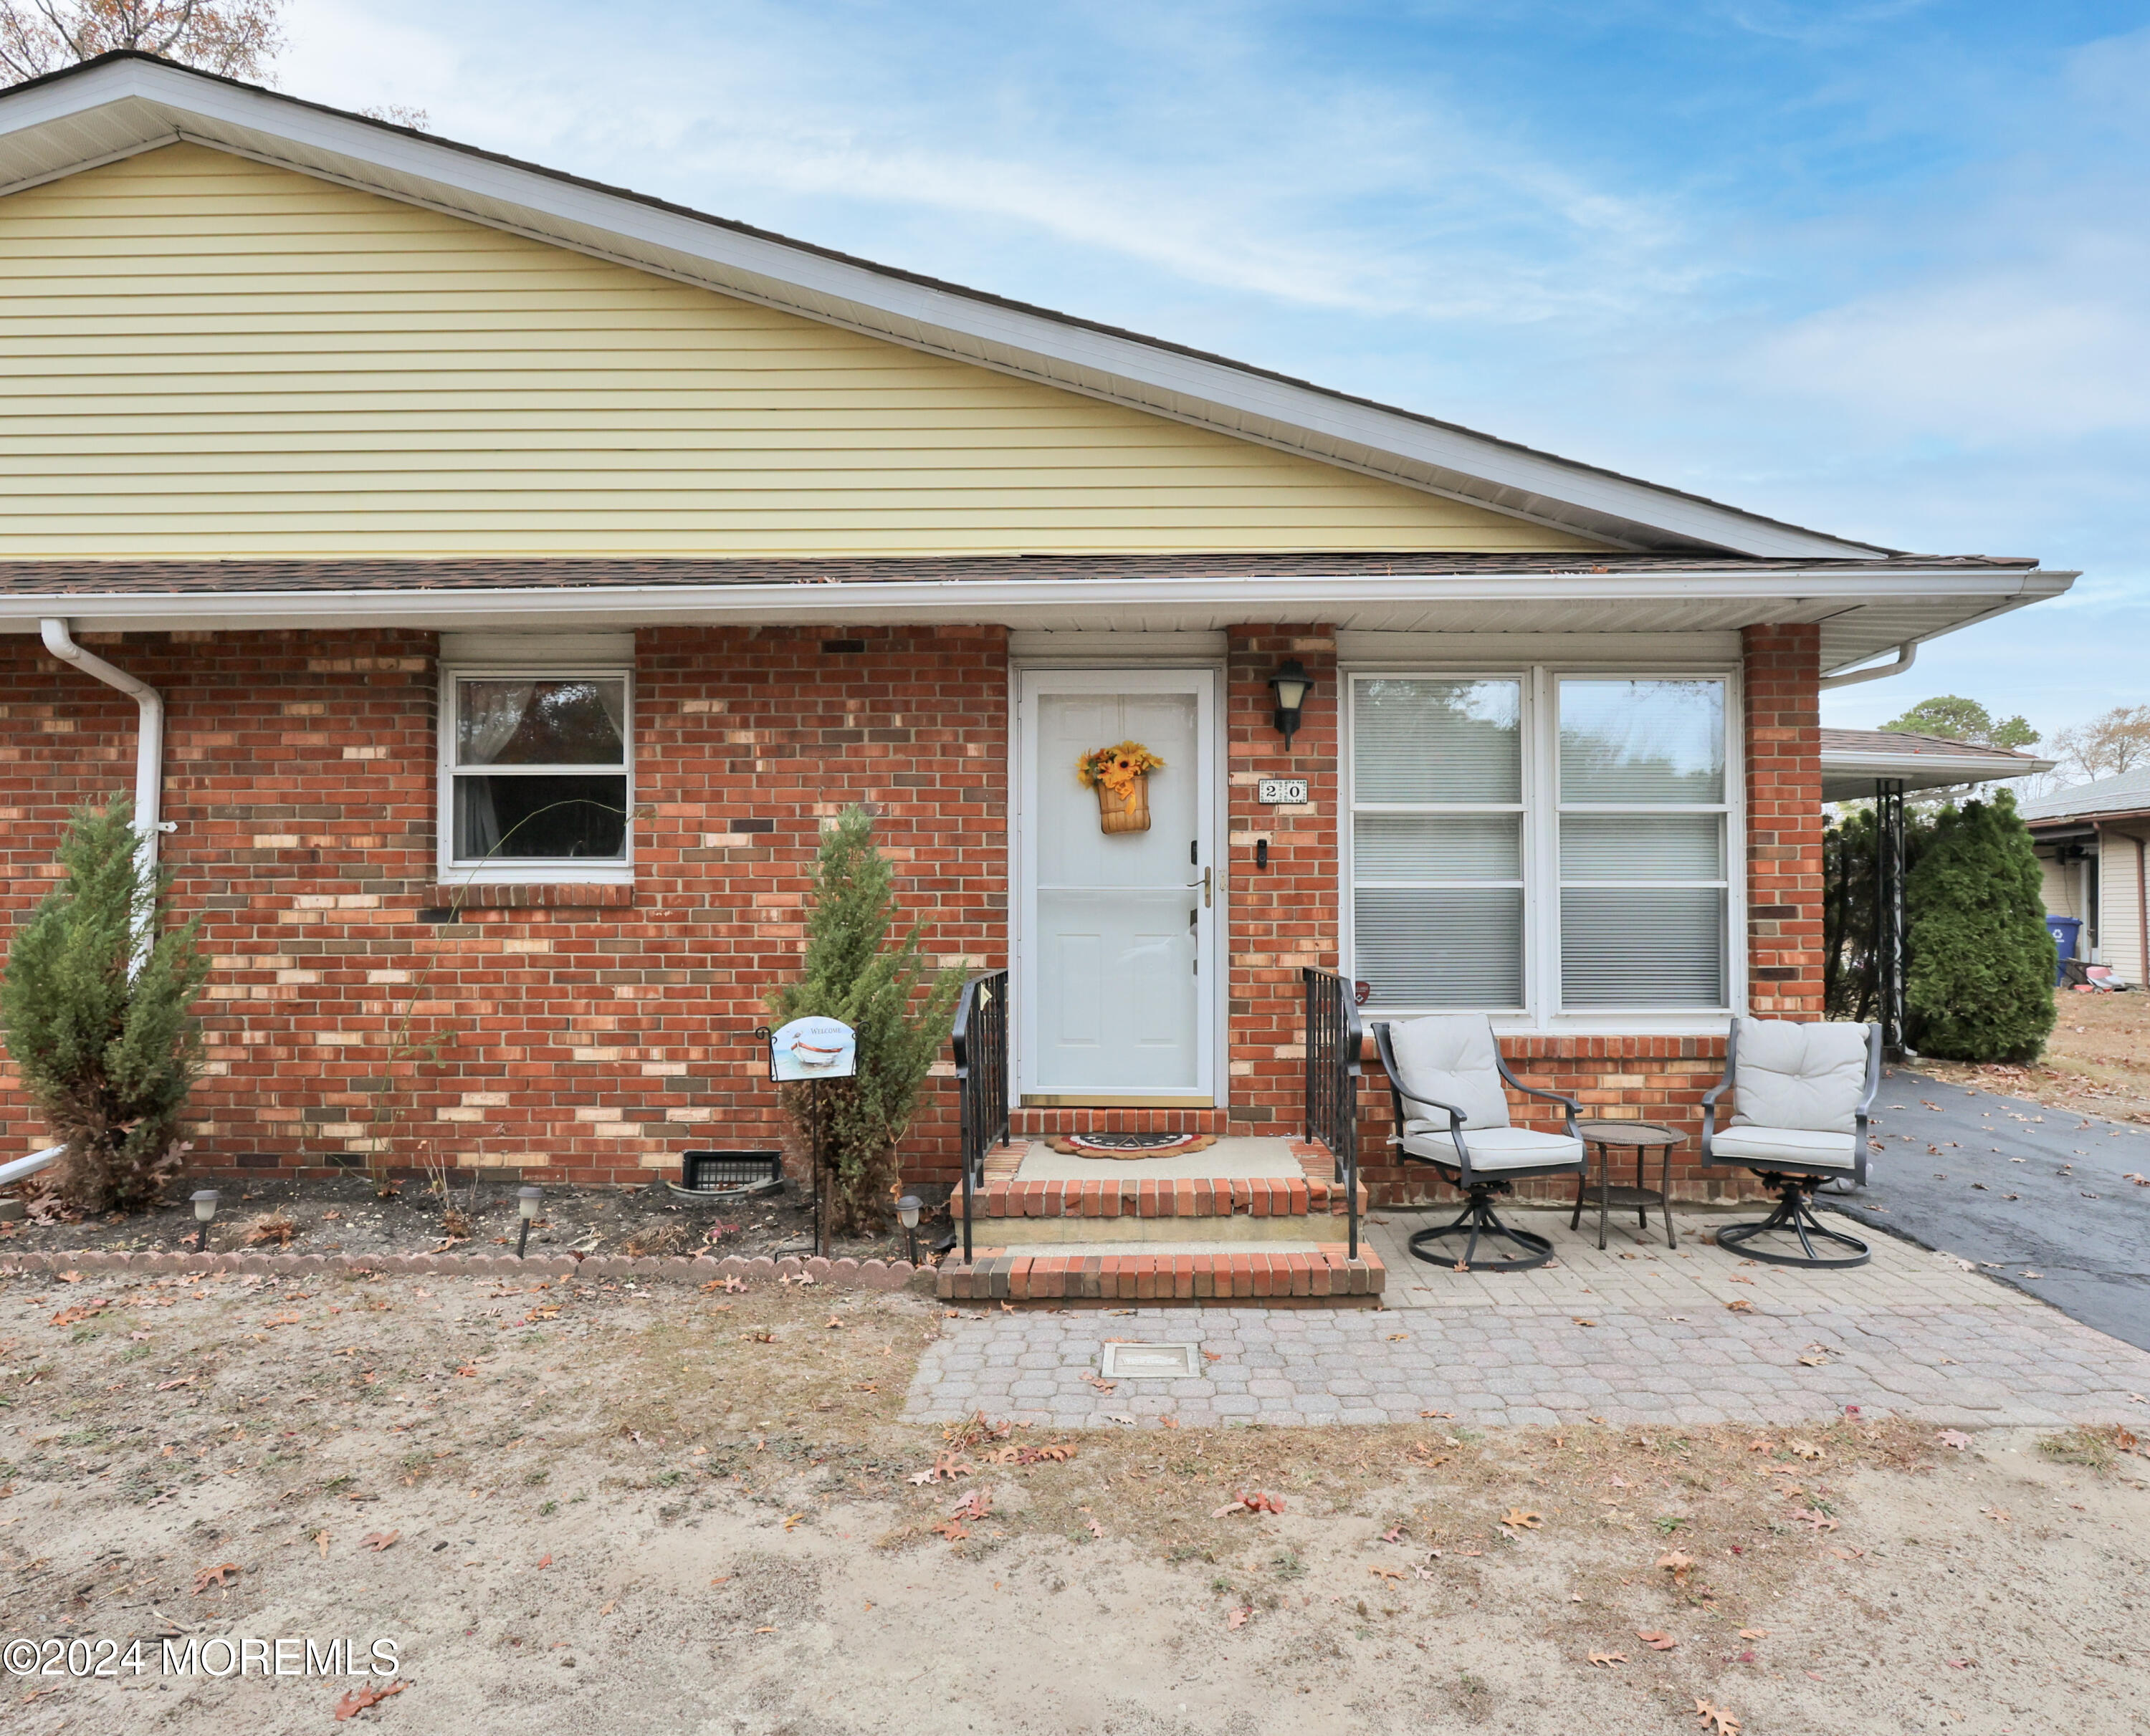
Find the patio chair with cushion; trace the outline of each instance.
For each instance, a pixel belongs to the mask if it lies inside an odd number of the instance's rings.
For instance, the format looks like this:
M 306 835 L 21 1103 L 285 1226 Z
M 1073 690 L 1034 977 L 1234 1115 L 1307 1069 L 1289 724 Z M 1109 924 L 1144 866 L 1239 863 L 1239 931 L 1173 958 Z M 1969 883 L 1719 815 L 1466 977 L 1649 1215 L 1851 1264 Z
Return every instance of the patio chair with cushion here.
M 1880 1077 L 1882 1037 L 1880 1025 L 1738 1019 L 1730 1028 L 1724 1078 L 1704 1094 L 1703 1163 L 1747 1167 L 1780 1195 L 1777 1208 L 1767 1220 L 1731 1225 L 1717 1231 L 1717 1245 L 1760 1261 L 1804 1267 L 1849 1267 L 1865 1263 L 1870 1251 L 1864 1240 L 1819 1224 L 1808 1200 L 1815 1188 L 1845 1179 L 1863 1185 L 1866 1171 L 1869 1115 Z M 1799 1255 L 1764 1246 L 1761 1240 L 1784 1231 L 1797 1236 Z M 1729 1089 L 1737 1105 L 1727 1127 L 1717 1127 L 1719 1100 Z M 1849 1253 L 1818 1253 L 1817 1241 Z
M 1568 1098 L 1525 1084 L 1510 1071 L 1483 1015 L 1456 1015 L 1372 1025 L 1378 1052 L 1389 1079 L 1402 1160 L 1431 1165 L 1468 1197 L 1465 1210 L 1451 1224 L 1420 1230 L 1409 1238 L 1410 1250 L 1418 1260 L 1472 1271 L 1521 1271 L 1542 1265 L 1552 1255 L 1549 1239 L 1501 1224 L 1491 1206 L 1493 1195 L 1510 1192 L 1517 1180 L 1547 1175 L 1580 1175 L 1585 1166 L 1585 1147 L 1576 1132 L 1577 1104 Z M 1549 1132 L 1512 1125 L 1505 1086 L 1562 1104 L 1566 1131 Z M 1476 1256 L 1481 1240 L 1512 1245 L 1522 1251 L 1514 1258 L 1481 1260 Z M 1442 1243 L 1457 1235 L 1467 1237 L 1460 1255 Z

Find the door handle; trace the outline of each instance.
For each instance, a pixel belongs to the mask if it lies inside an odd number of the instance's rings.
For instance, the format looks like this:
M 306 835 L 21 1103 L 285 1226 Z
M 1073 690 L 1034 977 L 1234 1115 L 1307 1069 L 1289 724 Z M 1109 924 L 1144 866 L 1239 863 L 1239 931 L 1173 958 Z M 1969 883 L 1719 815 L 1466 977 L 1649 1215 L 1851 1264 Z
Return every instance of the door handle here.
M 1204 893 L 1203 903 L 1205 908 L 1212 907 L 1213 900 L 1212 878 L 1214 873 L 1214 868 L 1204 868 L 1200 880 L 1187 883 L 1185 889 L 1200 888 Z

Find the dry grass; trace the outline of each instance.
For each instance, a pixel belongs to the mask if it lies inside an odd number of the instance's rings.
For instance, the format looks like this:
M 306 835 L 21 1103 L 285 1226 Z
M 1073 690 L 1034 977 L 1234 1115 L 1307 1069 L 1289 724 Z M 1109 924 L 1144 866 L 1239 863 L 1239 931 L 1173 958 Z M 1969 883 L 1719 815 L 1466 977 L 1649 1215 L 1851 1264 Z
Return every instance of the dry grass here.
M 245 1226 L 240 1240 L 246 1247 L 287 1247 L 298 1233 L 298 1226 L 287 1214 L 279 1212 L 259 1215 Z
M 2056 992 L 2057 1019 L 2044 1055 L 2027 1068 L 2004 1064 L 1976 1065 L 1921 1057 L 1916 1069 L 1951 1084 L 2027 1099 L 2072 1112 L 2150 1124 L 2150 993 L 2084 994 L 2065 989 Z

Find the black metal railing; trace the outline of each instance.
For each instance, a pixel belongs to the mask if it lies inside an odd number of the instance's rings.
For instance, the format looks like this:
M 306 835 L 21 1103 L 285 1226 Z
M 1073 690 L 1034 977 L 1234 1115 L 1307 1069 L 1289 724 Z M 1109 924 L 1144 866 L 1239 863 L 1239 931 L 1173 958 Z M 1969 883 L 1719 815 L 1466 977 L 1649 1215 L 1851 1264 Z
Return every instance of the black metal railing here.
M 1324 1144 L 1335 1160 L 1336 1181 L 1345 1188 L 1349 1221 L 1349 1255 L 1359 1258 L 1359 1195 L 1357 1150 L 1357 1100 L 1362 1039 L 1353 981 L 1335 972 L 1306 966 L 1302 972 L 1305 994 L 1305 1138 Z
M 983 1185 L 985 1154 L 1009 1138 L 1010 1120 L 1007 1057 L 1007 969 L 975 977 L 965 985 L 951 1029 L 954 1061 L 961 1104 L 962 1257 L 966 1266 L 972 1259 L 972 1222 L 973 1189 Z

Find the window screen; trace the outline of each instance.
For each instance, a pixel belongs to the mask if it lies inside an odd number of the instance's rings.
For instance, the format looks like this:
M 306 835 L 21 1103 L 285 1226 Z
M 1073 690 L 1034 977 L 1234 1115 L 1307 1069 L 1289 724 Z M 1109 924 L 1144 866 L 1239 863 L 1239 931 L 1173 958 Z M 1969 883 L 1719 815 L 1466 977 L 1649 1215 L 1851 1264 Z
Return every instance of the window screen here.
M 1519 1009 L 1524 1005 L 1525 859 L 1522 687 L 1519 680 L 1451 680 L 1380 677 L 1354 682 L 1352 840 L 1355 976 L 1370 984 L 1372 1009 Z
M 462 865 L 525 865 L 549 863 L 621 863 L 625 860 L 629 803 L 628 685 L 625 677 L 457 677 L 452 684 L 453 762 L 448 772 L 454 860 Z
M 1729 1004 L 1725 684 L 1720 680 L 1567 679 L 1558 682 L 1560 1003 L 1566 1010 L 1719 1009 Z

